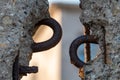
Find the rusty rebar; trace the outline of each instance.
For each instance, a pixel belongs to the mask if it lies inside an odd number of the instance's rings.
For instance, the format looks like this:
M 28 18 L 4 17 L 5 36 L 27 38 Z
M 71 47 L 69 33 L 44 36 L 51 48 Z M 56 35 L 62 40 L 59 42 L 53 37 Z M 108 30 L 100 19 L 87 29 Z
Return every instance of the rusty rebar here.
M 52 18 L 48 18 L 44 19 L 38 22 L 35 26 L 47 25 L 48 26 L 51 28 L 52 28 L 53 32 L 54 32 L 52 37 L 48 40 L 43 42 L 37 43 L 34 42 L 31 46 L 31 47 L 33 51 L 34 52 L 38 52 L 50 49 L 51 48 L 58 44 L 58 43 L 61 39 L 62 35 L 62 30 L 60 25 L 57 21 Z
M 19 63 L 19 54 L 18 54 L 15 59 L 15 62 L 13 64 L 13 73 L 12 71 L 13 80 L 20 80 L 19 76 L 22 75 L 27 75 L 27 73 L 37 73 L 38 71 L 38 67 L 34 66 L 31 67 L 27 66 L 21 66 Z
M 84 52 L 85 62 L 87 62 L 91 60 L 91 56 L 90 51 L 91 53 L 90 48 L 90 43 L 85 43 L 84 46 Z M 86 25 L 88 24 L 84 24 L 84 35 L 90 35 L 90 30 L 88 26 Z
M 77 51 L 78 47 L 83 43 L 91 43 L 98 44 L 98 40 L 95 36 L 91 35 L 84 35 L 82 36 L 81 36 L 74 40 L 71 45 L 69 51 L 71 63 L 73 64 L 78 68 L 82 68 L 86 63 L 82 61 L 82 60 L 78 58 Z

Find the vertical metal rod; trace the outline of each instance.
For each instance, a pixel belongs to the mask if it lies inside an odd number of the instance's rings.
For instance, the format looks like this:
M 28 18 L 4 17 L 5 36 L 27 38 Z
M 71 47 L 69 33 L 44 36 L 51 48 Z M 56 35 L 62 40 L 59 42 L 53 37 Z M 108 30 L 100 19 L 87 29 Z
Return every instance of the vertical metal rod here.
M 19 54 L 18 54 L 15 59 L 15 61 L 13 65 L 13 73 L 12 71 L 13 80 L 19 80 L 19 68 L 18 70 L 19 66 Z
M 106 31 L 104 27 L 103 28 L 104 35 L 103 38 L 104 36 L 103 41 L 103 47 L 104 53 L 103 51 L 104 55 L 103 53 L 104 59 L 104 63 L 107 64 L 107 60 L 106 47 L 106 41 L 105 37 Z
M 85 43 L 84 46 L 84 52 L 85 62 L 87 62 L 91 60 L 90 49 L 90 43 Z M 90 31 L 89 27 L 85 24 L 84 25 L 84 35 L 90 35 Z
M 90 47 L 90 43 L 85 43 L 84 46 L 84 54 L 85 60 L 83 61 L 87 62 L 91 60 Z M 89 37 L 90 33 L 90 30 L 88 26 L 86 25 L 88 24 L 84 24 L 84 35 L 88 35 Z M 85 79 L 81 77 L 81 80 L 83 80 Z M 84 72 L 80 72 L 83 74 L 84 74 Z

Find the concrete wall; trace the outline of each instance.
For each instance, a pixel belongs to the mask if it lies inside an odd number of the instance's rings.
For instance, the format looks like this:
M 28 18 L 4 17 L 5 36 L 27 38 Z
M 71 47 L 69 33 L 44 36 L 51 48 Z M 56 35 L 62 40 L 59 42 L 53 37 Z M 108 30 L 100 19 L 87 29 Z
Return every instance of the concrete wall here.
M 12 74 L 13 64 L 15 60 L 16 55 L 20 55 L 19 59 L 20 65 L 28 66 L 30 58 L 31 53 L 32 55 L 31 45 L 33 42 L 32 37 L 35 23 L 36 23 L 40 20 L 44 18 L 49 17 L 48 8 L 48 4 L 47 0 L 0 0 L 0 80 L 13 80 L 12 78 Z
M 91 73 L 85 75 L 85 80 L 120 80 L 120 58 L 120 49 L 119 51 L 120 45 L 120 23 L 119 25 L 120 17 L 119 19 L 120 13 L 119 15 L 120 9 L 120 0 L 95 0 L 97 1 L 91 0 L 81 0 L 81 9 L 82 13 L 80 18 L 82 23 L 84 23 L 88 24 L 87 27 L 89 27 L 92 33 L 91 34 L 96 36 L 97 38 L 98 36 L 98 41 L 100 49 L 99 56 L 90 63 L 92 64 L 84 67 L 85 71 L 86 74 L 87 71 L 91 71 Z

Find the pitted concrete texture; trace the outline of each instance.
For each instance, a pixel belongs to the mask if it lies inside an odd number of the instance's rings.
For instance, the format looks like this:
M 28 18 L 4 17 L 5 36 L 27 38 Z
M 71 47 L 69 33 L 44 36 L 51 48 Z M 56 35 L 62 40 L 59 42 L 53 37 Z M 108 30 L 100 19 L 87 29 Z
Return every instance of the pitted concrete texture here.
M 80 0 L 81 2 L 80 6 L 81 10 L 81 14 L 80 19 L 82 23 L 87 23 L 89 28 L 90 26 L 91 34 L 94 35 L 99 38 L 99 43 L 100 49 L 99 56 L 97 56 L 94 60 L 90 62 L 91 64 L 92 65 L 87 65 L 84 67 L 85 71 L 86 74 L 87 71 L 91 71 L 91 73 L 85 75 L 85 80 L 120 80 L 120 58 L 119 60 L 120 56 L 120 23 L 119 25 L 120 21 L 120 0 Z M 104 64 L 103 62 L 105 49 L 104 40 L 105 42 L 106 46 L 106 50 L 107 58 L 106 56 L 107 64 Z M 92 53 L 91 54 L 92 56 Z
M 46 0 L 0 0 L 0 80 L 12 80 L 12 68 L 15 57 L 19 54 L 20 56 L 19 61 L 20 59 L 20 65 L 28 66 L 29 62 L 32 52 L 31 48 L 30 47 L 33 41 L 32 38 L 34 31 L 33 33 L 35 23 L 36 23 L 40 20 L 46 17 L 49 17 L 48 8 L 48 1 Z

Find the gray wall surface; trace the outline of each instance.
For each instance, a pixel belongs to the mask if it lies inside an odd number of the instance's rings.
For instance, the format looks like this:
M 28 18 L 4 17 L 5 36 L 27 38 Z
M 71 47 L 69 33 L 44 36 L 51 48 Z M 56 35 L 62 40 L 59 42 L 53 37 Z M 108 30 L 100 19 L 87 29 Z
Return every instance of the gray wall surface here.
M 32 53 L 32 51 L 30 47 L 32 42 L 33 42 L 32 37 L 33 33 L 32 30 L 34 30 L 34 25 L 40 20 L 46 17 L 49 17 L 48 8 L 48 4 L 47 0 L 0 0 L 0 80 L 12 80 L 12 73 L 13 63 L 15 60 L 16 55 L 20 55 L 19 59 L 20 63 L 20 65 L 28 66 L 30 58 L 30 56 Z
M 95 0 L 97 1 L 91 0 L 80 0 L 81 2 L 81 7 L 82 13 L 80 18 L 82 23 L 86 23 L 87 25 L 87 27 L 89 27 L 92 33 L 90 34 L 92 35 L 96 35 L 94 36 L 98 37 L 98 41 L 100 49 L 99 56 L 90 63 L 92 64 L 84 67 L 85 71 L 85 73 L 88 71 L 90 71 L 92 72 L 88 74 L 85 74 L 85 78 L 87 80 L 120 80 L 120 46 L 120 23 L 119 25 L 120 17 L 120 0 Z

